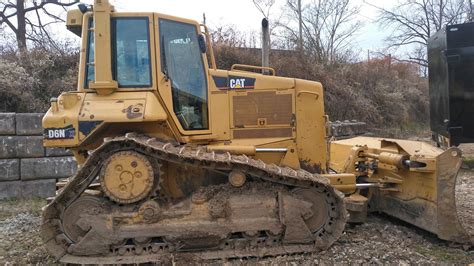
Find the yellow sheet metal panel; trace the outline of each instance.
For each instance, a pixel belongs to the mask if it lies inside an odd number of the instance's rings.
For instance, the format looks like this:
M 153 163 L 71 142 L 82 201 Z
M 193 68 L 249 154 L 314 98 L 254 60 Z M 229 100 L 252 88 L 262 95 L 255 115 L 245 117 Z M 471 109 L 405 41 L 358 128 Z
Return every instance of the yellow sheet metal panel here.
M 157 98 L 152 92 L 123 92 L 106 96 L 102 96 L 91 93 L 86 94 L 85 100 L 79 116 L 79 121 L 103 121 L 108 123 L 111 122 L 121 122 L 125 123 L 132 122 L 158 121 L 167 119 L 167 115 Z
M 318 172 L 323 173 L 327 171 L 327 155 L 326 134 L 323 91 L 322 85 L 320 83 L 302 80 L 296 80 L 296 127 L 298 154 L 300 158 L 301 167 L 311 172 Z
M 110 17 L 115 8 L 109 4 L 108 0 L 96 0 L 94 3 L 94 7 L 93 11 L 94 15 L 94 27 L 93 31 L 94 37 L 94 63 L 95 77 L 94 81 L 89 83 L 89 88 L 94 89 L 100 94 L 106 95 L 111 93 L 118 88 L 118 83 L 112 78 L 111 55 L 111 24 Z
M 43 144 L 48 147 L 73 147 L 77 146 L 87 137 L 93 132 L 107 124 L 114 123 L 139 123 L 155 121 L 165 121 L 168 117 L 155 94 L 151 92 L 122 92 L 104 96 L 93 93 L 81 93 L 77 92 L 63 93 L 48 111 L 43 119 L 43 127 L 47 135 Z
M 67 29 L 75 34 L 80 37 L 81 37 L 82 33 L 82 29 L 83 23 L 82 25 L 83 19 L 83 14 L 79 9 L 75 9 L 73 10 L 69 10 L 67 13 L 66 25 Z
M 210 118 L 214 121 L 211 121 L 212 129 L 213 134 L 217 135 L 216 140 L 221 141 L 230 139 L 231 132 L 230 131 L 230 108 L 228 91 L 217 88 L 214 78 L 211 78 L 209 84 L 210 115 L 211 113 Z M 218 77 L 227 78 L 227 71 L 220 70 L 216 70 L 210 69 L 209 74 L 213 77 Z
M 394 147 L 389 144 L 393 143 L 397 144 L 396 149 L 405 151 L 408 154 L 413 155 L 422 150 L 424 155 L 437 156 L 443 150 L 425 142 L 419 141 L 404 140 L 387 138 L 377 137 L 367 137 L 361 136 L 353 138 L 335 141 L 333 143 L 341 144 L 346 145 L 367 145 L 371 149 L 377 149 L 389 151 L 394 151 Z
M 288 78 L 275 76 L 271 76 L 256 74 L 248 73 L 250 72 L 229 71 L 229 75 L 243 75 L 243 73 L 250 76 L 253 75 L 257 78 L 255 85 L 256 90 L 266 90 L 271 89 L 280 90 L 293 89 L 295 86 L 295 80 L 292 78 Z
M 44 147 L 70 147 L 78 145 L 79 141 L 79 137 L 77 129 L 78 127 L 78 114 L 79 112 L 85 97 L 85 93 L 74 92 L 62 93 L 58 98 L 57 102 L 53 103 L 54 108 L 49 109 L 43 118 L 42 124 L 45 132 Z

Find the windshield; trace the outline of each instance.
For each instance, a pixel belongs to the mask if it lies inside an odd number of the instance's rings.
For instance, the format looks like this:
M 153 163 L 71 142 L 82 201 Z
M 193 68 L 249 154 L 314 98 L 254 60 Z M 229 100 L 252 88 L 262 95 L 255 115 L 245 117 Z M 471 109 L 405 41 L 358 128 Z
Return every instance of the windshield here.
M 195 25 L 162 19 L 159 20 L 160 29 L 161 55 L 161 62 L 162 72 L 171 80 L 173 100 L 173 109 L 181 124 L 185 130 L 199 130 L 208 129 L 207 84 L 206 75 L 202 55 L 199 48 L 197 30 Z

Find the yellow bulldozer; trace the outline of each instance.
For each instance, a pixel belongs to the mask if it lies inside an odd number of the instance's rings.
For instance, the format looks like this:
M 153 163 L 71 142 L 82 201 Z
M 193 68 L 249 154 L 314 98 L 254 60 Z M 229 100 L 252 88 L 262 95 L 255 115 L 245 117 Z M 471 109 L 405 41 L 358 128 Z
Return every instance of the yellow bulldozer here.
M 443 149 L 421 142 L 362 136 L 334 141 L 327 135 L 329 120 L 324 111 L 323 86 L 317 82 L 276 76 L 273 68 L 234 64 L 230 70 L 218 70 L 207 27 L 194 21 L 156 13 L 117 13 L 107 0 L 95 0 L 92 7 L 81 5 L 67 14 L 67 28 L 82 38 L 77 91 L 66 92 L 51 100 L 51 106 L 43 120 L 45 147 L 62 147 L 72 150 L 80 168 L 58 192 L 56 197 L 44 208 L 41 235 L 49 252 L 62 263 L 98 264 L 141 263 L 159 261 L 181 254 L 201 260 L 231 258 L 274 256 L 318 251 L 330 247 L 341 235 L 347 222 L 362 223 L 368 212 L 383 212 L 433 233 L 442 239 L 459 242 L 471 242 L 457 218 L 454 191 L 457 174 L 461 165 L 461 151 L 454 147 Z

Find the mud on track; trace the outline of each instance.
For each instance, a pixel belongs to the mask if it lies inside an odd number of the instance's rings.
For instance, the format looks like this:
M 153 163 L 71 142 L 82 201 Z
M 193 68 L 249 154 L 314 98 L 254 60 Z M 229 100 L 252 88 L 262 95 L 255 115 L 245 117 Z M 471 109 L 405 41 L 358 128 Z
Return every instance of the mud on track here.
M 328 264 L 349 262 L 354 263 L 395 263 L 399 264 L 438 263 L 451 263 L 466 264 L 474 262 L 474 250 L 464 250 L 462 246 L 458 246 L 439 240 L 433 235 L 417 228 L 383 215 L 370 215 L 367 223 L 356 226 L 348 226 L 340 239 L 329 249 L 323 253 L 277 257 L 260 260 L 235 260 L 226 262 L 232 265 L 246 264 L 251 265 L 294 264 L 292 263 L 307 265 L 318 263 Z M 29 200 L 27 201 L 0 201 L 0 261 L 5 263 L 24 264 L 51 264 L 55 261 L 47 254 L 39 236 L 40 216 L 40 210 L 45 201 L 41 200 Z M 473 191 L 474 182 L 464 182 L 465 191 Z M 191 262 L 177 260 L 177 265 L 185 265 Z M 210 264 L 219 265 L 225 263 L 222 261 L 215 261 Z M 473 201 L 469 205 L 472 213 Z
M 468 264 L 474 262 L 474 250 L 440 240 L 433 235 L 410 225 L 384 215 L 369 215 L 367 223 L 356 226 L 347 226 L 342 236 L 330 249 L 318 254 L 312 254 L 276 257 L 259 260 L 250 259 L 227 261 L 232 265 L 246 264 L 251 265 L 300 264 L 304 265 L 317 264 L 348 263 L 389 263 L 394 264 L 445 263 Z M 54 260 L 47 254 L 40 237 L 39 232 L 41 207 L 47 203 L 43 200 L 23 200 L 19 201 L 0 201 L 0 262 L 8 264 L 53 264 Z M 456 195 L 458 214 L 463 225 L 470 235 L 474 235 L 474 169 L 459 176 L 456 191 Z M 474 145 L 460 146 L 467 158 L 474 158 Z M 179 265 L 189 264 L 189 261 L 175 261 Z M 222 261 L 209 262 L 218 265 L 226 263 Z

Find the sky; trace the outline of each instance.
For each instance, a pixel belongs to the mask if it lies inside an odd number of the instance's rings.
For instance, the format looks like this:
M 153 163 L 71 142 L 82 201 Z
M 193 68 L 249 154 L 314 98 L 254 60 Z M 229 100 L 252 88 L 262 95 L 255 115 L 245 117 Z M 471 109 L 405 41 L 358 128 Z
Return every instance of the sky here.
M 259 32 L 261 23 L 263 16 L 254 5 L 252 0 L 152 0 L 111 0 L 118 10 L 141 11 L 151 11 L 189 18 L 201 21 L 205 12 L 207 23 L 211 28 L 215 28 L 220 25 L 233 25 L 240 31 L 250 31 Z M 362 50 L 382 50 L 385 46 L 383 39 L 390 33 L 385 30 L 380 29 L 375 21 L 377 16 L 377 10 L 370 4 L 385 8 L 389 8 L 398 2 L 396 0 L 352 0 L 351 4 L 360 6 L 361 10 L 359 18 L 364 24 L 355 38 L 355 45 Z M 271 11 L 272 14 L 279 14 L 286 0 L 277 0 Z
M 233 25 L 238 31 L 245 32 L 260 32 L 260 24 L 263 16 L 254 5 L 252 0 L 144 0 L 109 0 L 118 11 L 155 12 L 193 19 L 199 21 L 203 21 L 203 13 L 206 13 L 207 24 L 212 28 L 216 28 L 221 25 Z M 390 33 L 385 30 L 379 28 L 376 22 L 377 10 L 366 2 L 385 8 L 389 8 L 395 4 L 398 0 L 351 0 L 352 4 L 361 6 L 361 11 L 358 18 L 365 23 L 355 38 L 354 45 L 363 51 L 370 50 L 382 50 L 385 46 L 383 39 Z M 283 5 L 287 0 L 277 0 L 271 11 L 272 15 L 280 13 Z M 54 30 L 58 33 L 74 38 L 72 34 L 67 33 L 63 26 L 59 26 Z M 82 0 L 83 3 L 92 4 L 93 0 Z
M 116 7 L 117 11 L 148 12 L 155 12 L 193 19 L 202 22 L 204 13 L 206 14 L 207 24 L 211 28 L 216 28 L 222 25 L 230 25 L 240 32 L 251 34 L 249 33 L 253 32 L 259 35 L 261 22 L 263 16 L 254 5 L 252 0 L 147 0 L 109 0 Z M 377 10 L 371 4 L 385 8 L 389 8 L 396 4 L 398 0 L 351 0 L 351 4 L 360 6 L 361 11 L 358 17 L 363 23 L 362 27 L 354 38 L 353 46 L 355 50 L 366 56 L 368 50 L 375 52 L 383 50 L 386 46 L 384 40 L 391 31 L 379 28 L 375 21 L 377 16 Z M 78 38 L 74 35 L 66 30 L 64 25 L 58 24 L 53 29 L 57 36 L 62 36 L 79 42 Z M 277 0 L 271 11 L 272 14 L 279 14 L 286 0 Z M 92 4 L 94 0 L 82 0 L 81 2 L 88 4 Z M 310 0 L 303 0 L 303 3 Z M 61 15 L 65 16 L 65 12 Z

